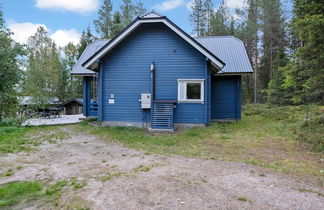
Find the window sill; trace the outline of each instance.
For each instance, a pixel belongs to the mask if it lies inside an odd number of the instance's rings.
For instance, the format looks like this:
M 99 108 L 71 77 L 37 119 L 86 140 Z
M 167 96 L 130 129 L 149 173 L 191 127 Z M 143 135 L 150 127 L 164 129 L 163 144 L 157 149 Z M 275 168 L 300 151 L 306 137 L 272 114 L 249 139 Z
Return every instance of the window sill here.
M 178 103 L 200 103 L 204 104 L 204 101 L 202 100 L 178 100 Z

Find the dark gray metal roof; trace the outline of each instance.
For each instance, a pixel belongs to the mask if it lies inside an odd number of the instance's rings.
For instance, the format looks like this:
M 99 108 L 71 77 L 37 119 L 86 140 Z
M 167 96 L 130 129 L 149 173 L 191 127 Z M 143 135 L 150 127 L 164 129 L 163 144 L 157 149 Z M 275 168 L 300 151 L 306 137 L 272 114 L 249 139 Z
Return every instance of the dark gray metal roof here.
M 97 40 L 87 46 L 77 62 L 73 69 L 71 73 L 73 75 L 80 75 L 84 76 L 87 75 L 91 75 L 96 74 L 96 72 L 89 70 L 83 67 L 82 64 L 89 58 L 99 50 L 107 43 L 110 41 L 107 39 L 103 39 L 101 40 Z
M 74 98 L 70 99 L 66 101 L 61 104 L 60 103 L 60 107 L 64 106 L 69 103 L 74 102 L 76 102 L 80 104 L 81 105 L 83 105 L 83 98 Z
M 207 49 L 213 54 L 222 60 L 226 65 L 217 73 L 222 74 L 251 73 L 252 74 L 253 70 L 245 48 L 244 43 L 240 40 L 232 36 L 208 36 L 206 37 L 195 37 L 194 39 L 203 46 Z M 89 44 L 86 48 L 75 66 L 72 71 L 71 75 L 81 75 L 83 76 L 96 74 L 96 72 L 87 69 L 82 66 L 83 63 L 98 51 L 106 44 L 110 41 L 106 39 L 104 40 L 97 40 L 93 43 Z M 151 15 L 157 14 L 154 11 L 144 16 Z
M 246 73 L 252 73 L 253 69 L 252 67 L 245 48 L 244 43 L 240 40 L 232 36 L 209 36 L 205 37 L 196 37 L 195 39 L 206 48 L 215 55 L 227 64 L 217 73 L 221 74 L 225 74 Z

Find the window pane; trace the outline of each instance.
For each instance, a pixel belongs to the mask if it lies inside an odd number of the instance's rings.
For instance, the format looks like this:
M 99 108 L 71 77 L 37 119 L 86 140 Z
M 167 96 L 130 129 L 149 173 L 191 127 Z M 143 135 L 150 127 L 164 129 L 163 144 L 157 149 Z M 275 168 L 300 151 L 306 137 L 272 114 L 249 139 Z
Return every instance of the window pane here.
M 201 92 L 200 94 L 201 88 L 201 84 L 199 83 L 187 83 L 187 99 L 201 99 Z

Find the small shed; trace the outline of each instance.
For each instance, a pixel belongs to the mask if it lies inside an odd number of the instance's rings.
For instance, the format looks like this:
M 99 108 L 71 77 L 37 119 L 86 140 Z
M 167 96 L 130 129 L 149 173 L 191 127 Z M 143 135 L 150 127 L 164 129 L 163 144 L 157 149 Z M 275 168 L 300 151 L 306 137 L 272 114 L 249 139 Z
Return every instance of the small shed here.
M 59 107 L 63 107 L 64 109 L 64 113 L 67 115 L 73 115 L 82 114 L 83 112 L 83 99 L 81 98 L 73 98 L 61 104 Z

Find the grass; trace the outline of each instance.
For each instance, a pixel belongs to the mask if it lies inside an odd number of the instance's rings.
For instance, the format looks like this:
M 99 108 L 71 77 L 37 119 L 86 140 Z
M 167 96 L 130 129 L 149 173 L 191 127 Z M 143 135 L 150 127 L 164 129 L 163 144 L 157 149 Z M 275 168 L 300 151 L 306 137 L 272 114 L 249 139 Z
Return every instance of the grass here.
M 141 165 L 133 169 L 133 172 L 137 173 L 142 172 L 147 172 L 151 170 L 152 168 L 157 167 L 162 165 L 159 163 L 151 163 L 153 164 L 145 165 Z
M 122 175 L 122 173 L 120 172 L 116 172 L 114 173 L 108 173 L 107 175 L 99 177 L 99 181 L 100 180 L 103 182 L 110 180 L 115 177 L 118 177 Z
M 30 181 L 12 182 L 5 184 L 0 185 L 0 207 L 12 207 L 23 206 L 33 201 L 37 200 L 40 204 L 44 204 L 53 203 L 53 205 L 58 205 L 58 202 L 61 197 L 62 192 L 64 188 L 69 187 L 75 190 L 82 188 L 88 184 L 84 181 L 80 181 L 75 178 L 71 178 L 73 179 L 59 181 L 55 183 L 50 185 L 36 181 Z
M 32 200 L 38 199 L 41 196 L 42 192 L 42 184 L 36 181 L 32 181 L 30 182 L 26 181 L 24 182 L 12 182 L 7 184 L 1 185 L 0 186 L 0 207 L 12 206 L 19 203 L 24 202 L 28 202 Z
M 256 165 L 276 171 L 300 175 L 308 175 L 323 178 L 323 167 L 319 160 L 323 157 L 324 149 L 324 122 L 321 118 L 324 114 L 324 107 L 314 106 L 307 107 L 310 120 L 305 125 L 305 107 L 301 106 L 296 106 L 276 107 L 265 105 L 260 105 L 256 106 L 247 106 L 243 112 L 243 119 L 235 123 L 214 123 L 208 127 L 200 128 L 194 128 L 182 131 L 178 131 L 173 134 L 155 134 L 149 133 L 143 129 L 128 127 L 98 127 L 92 126 L 88 121 L 74 126 L 78 131 L 97 135 L 107 140 L 118 141 L 129 147 L 145 151 L 146 153 L 176 155 L 192 157 L 230 161 L 236 161 Z
M 248 200 L 244 197 L 238 197 L 237 200 L 242 201 L 246 201 Z
M 68 137 L 67 133 L 59 129 L 58 130 L 59 126 L 50 126 L 28 127 L 5 127 L 1 126 L 0 129 L 0 153 L 14 153 L 22 151 L 30 151 L 34 149 L 34 147 L 40 145 L 42 141 L 47 141 L 51 143 L 56 143 L 57 140 L 62 140 Z

